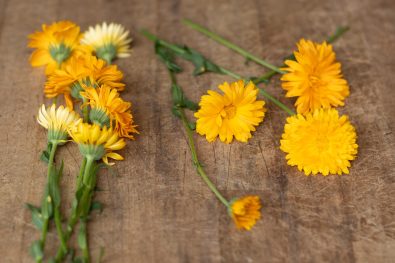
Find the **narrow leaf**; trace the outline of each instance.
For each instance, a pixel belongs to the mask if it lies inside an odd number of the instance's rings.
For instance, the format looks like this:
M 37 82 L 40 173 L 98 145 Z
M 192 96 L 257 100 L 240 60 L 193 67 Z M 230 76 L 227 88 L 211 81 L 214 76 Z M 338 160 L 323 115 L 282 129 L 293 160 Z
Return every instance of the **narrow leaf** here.
M 30 253 L 31 255 L 37 263 L 43 259 L 43 252 L 41 247 L 41 243 L 40 240 L 37 240 L 33 242 L 30 248 Z
M 43 218 L 41 214 L 40 208 L 28 203 L 27 202 L 26 207 L 30 210 L 32 217 L 32 221 L 35 226 L 40 230 L 42 230 L 43 226 Z

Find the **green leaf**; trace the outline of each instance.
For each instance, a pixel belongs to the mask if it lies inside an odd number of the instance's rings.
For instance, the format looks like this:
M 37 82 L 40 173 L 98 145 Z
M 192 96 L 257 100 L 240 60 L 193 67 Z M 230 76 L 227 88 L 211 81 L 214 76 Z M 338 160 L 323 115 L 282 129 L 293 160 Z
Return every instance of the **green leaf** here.
M 98 210 L 100 214 L 103 210 L 103 204 L 97 201 L 93 201 L 91 205 L 90 210 L 91 212 L 95 210 Z
M 184 95 L 182 90 L 179 85 L 173 84 L 172 85 L 171 90 L 172 98 L 174 105 L 178 106 L 182 106 L 182 105 L 184 101 Z
M 174 53 L 170 50 L 162 45 L 158 42 L 156 42 L 155 45 L 155 51 L 156 53 L 162 61 L 171 72 L 178 73 L 182 71 L 182 68 L 174 62 Z
M 72 262 L 75 263 L 84 263 L 84 262 L 83 258 L 79 257 L 75 257 L 77 258 L 74 258 Z
M 81 220 L 80 229 L 78 236 L 78 244 L 81 249 L 85 249 L 87 248 L 86 231 L 86 222 L 83 220 Z
M 184 96 L 183 104 L 185 107 L 192 111 L 197 111 L 199 109 L 199 105 L 196 103 L 192 101 L 185 97 Z
M 245 80 L 250 81 L 251 81 L 255 83 L 256 83 L 257 80 L 259 80 L 259 83 L 263 83 L 268 84 L 270 81 L 267 79 L 262 80 L 258 77 L 249 77 L 249 78 Z
M 53 205 L 51 196 L 49 194 L 49 184 L 47 184 L 45 188 L 44 195 L 41 206 L 41 213 L 44 219 L 46 219 L 50 218 L 53 214 Z
M 50 171 L 49 182 L 49 193 L 52 198 L 53 202 L 54 205 L 58 207 L 59 205 L 60 207 L 61 198 L 60 189 L 59 185 L 60 179 L 62 175 L 64 165 L 63 160 L 61 166 L 57 172 L 55 167 Z
M 41 160 L 48 164 L 49 163 L 50 153 L 52 148 L 52 144 L 49 142 L 48 141 L 47 148 L 47 149 L 43 151 L 42 152 L 41 157 L 40 155 L 40 160 Z
M 37 240 L 33 242 L 30 248 L 30 253 L 31 255 L 34 259 L 37 262 L 42 260 L 44 255 L 42 249 L 40 240 Z
M 196 128 L 196 123 L 194 122 L 188 122 L 188 125 L 191 130 L 195 130 Z
M 185 52 L 179 54 L 181 57 L 193 63 L 196 69 L 192 72 L 195 76 L 200 75 L 207 72 L 210 72 L 222 74 L 222 72 L 220 68 L 194 49 L 187 47 L 189 46 L 185 46 L 180 48 L 184 49 Z
M 181 118 L 181 114 L 179 110 L 179 107 L 175 106 L 173 106 L 171 112 L 172 110 L 173 115 L 178 118 Z
M 43 218 L 41 214 L 40 208 L 35 206 L 31 204 L 26 203 L 26 207 L 30 210 L 32 217 L 32 221 L 35 226 L 40 230 L 42 230 L 44 222 L 43 223 Z

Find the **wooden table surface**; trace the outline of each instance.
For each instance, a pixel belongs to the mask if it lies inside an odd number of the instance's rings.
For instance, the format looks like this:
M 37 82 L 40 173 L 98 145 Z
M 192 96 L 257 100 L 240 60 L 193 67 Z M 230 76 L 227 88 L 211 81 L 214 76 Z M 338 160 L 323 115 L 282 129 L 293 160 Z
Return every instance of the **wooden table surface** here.
M 126 89 L 121 96 L 133 102 L 133 112 L 141 134 L 122 152 L 127 160 L 117 163 L 113 171 L 101 173 L 98 184 L 101 190 L 95 197 L 105 205 L 103 213 L 94 215 L 89 227 L 92 255 L 97 258 L 101 247 L 105 248 L 104 262 L 395 262 L 395 140 L 394 136 L 395 106 L 395 4 L 393 0 L 285 1 L 280 0 L 254 1 L 200 1 L 192 0 L 98 1 L 58 0 L 34 1 L 0 0 L 0 258 L 0 262 L 32 262 L 27 250 L 30 243 L 39 236 L 32 224 L 29 212 L 24 207 L 24 202 L 39 203 L 45 181 L 46 167 L 38 158 L 45 145 L 46 135 L 35 119 L 39 106 L 48 100 L 43 96 L 44 70 L 31 68 L 28 61 L 27 35 L 40 28 L 41 24 L 69 18 L 83 28 L 104 21 L 118 22 L 130 29 L 134 40 L 134 51 L 132 57 L 116 61 L 125 74 Z M 259 75 L 265 70 L 251 62 L 246 65 L 242 57 L 182 25 L 181 18 L 188 18 L 205 25 L 259 56 L 277 64 L 295 47 L 295 43 L 302 37 L 321 41 L 339 25 L 349 25 L 352 29 L 334 45 L 345 76 L 351 86 L 351 94 L 341 112 L 349 115 L 358 132 L 359 153 L 348 176 L 307 177 L 286 164 L 284 154 L 278 148 L 286 115 L 269 102 L 266 119 L 247 144 L 237 143 L 226 145 L 218 142 L 209 144 L 202 136 L 195 136 L 199 153 L 208 174 L 227 198 L 257 193 L 263 200 L 262 219 L 251 232 L 238 232 L 222 206 L 197 175 L 192 164 L 185 135 L 179 121 L 170 113 L 169 78 L 164 67 L 154 54 L 152 44 L 137 32 L 143 27 L 168 40 L 189 45 L 221 65 L 241 74 Z M 62 184 L 65 212 L 69 209 L 80 159 L 77 147 L 71 143 L 61 149 L 57 159 L 67 163 Z M 215 89 L 222 81 L 233 81 L 228 77 L 209 74 L 196 78 L 190 75 L 192 67 L 182 62 L 186 72 L 178 78 L 190 99 L 198 100 L 207 89 Z M 285 98 L 277 76 L 266 89 L 292 108 L 293 101 Z M 56 235 L 48 236 L 48 253 L 53 253 L 56 247 Z

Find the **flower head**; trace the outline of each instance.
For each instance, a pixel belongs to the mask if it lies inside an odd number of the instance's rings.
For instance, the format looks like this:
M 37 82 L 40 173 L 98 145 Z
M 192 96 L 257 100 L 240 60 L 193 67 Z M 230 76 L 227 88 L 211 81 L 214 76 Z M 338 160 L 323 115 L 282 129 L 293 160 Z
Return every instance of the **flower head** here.
M 28 36 L 30 40 L 28 46 L 37 49 L 31 54 L 30 61 L 31 65 L 35 67 L 46 66 L 46 75 L 52 72 L 57 68 L 72 55 L 78 49 L 80 38 L 80 27 L 69 21 L 61 21 L 48 25 L 42 24 L 42 31 L 34 33 Z
M 89 29 L 85 32 L 81 42 L 86 45 L 92 47 L 98 57 L 105 60 L 109 65 L 116 56 L 121 58 L 129 56 L 131 51 L 130 44 L 132 40 L 129 36 L 129 31 L 125 30 L 125 29 L 122 25 L 113 23 L 108 24 L 104 21 L 102 25 L 99 24 L 94 27 L 89 27 Z
M 104 163 L 111 165 L 113 164 L 108 162 L 108 157 L 116 160 L 123 160 L 123 157 L 117 153 L 113 152 L 114 151 L 119 150 L 125 147 L 126 143 L 123 139 L 118 137 L 118 135 L 112 128 L 108 128 L 105 126 L 102 128 L 96 124 L 79 123 L 76 127 L 69 129 L 69 133 L 73 140 L 79 145 L 80 151 L 85 158 L 96 160 L 102 159 Z
M 250 230 L 256 223 L 261 217 L 261 211 L 260 213 L 261 205 L 260 200 L 258 196 L 246 196 L 231 202 L 231 206 L 230 207 L 229 212 L 235 223 L 237 228 L 241 229 Z
M 103 85 L 98 88 L 86 88 L 84 92 L 81 92 L 81 95 L 88 100 L 87 104 L 89 104 L 91 108 L 90 115 L 90 120 L 94 123 L 98 124 L 102 126 L 105 125 L 113 127 L 116 132 L 118 132 L 119 136 L 128 138 L 133 139 L 132 133 L 139 133 L 136 129 L 136 125 L 133 124 L 133 117 L 130 111 L 131 106 L 131 102 L 126 102 L 120 98 L 119 94 L 116 89 L 111 89 L 109 86 Z
M 76 113 L 66 108 L 62 105 L 56 109 L 56 105 L 54 104 L 47 109 L 43 104 L 38 113 L 37 120 L 39 124 L 48 130 L 48 141 L 54 143 L 60 144 L 65 143 L 68 137 L 68 129 L 72 128 L 77 125 L 81 120 L 80 116 Z
M 227 143 L 232 142 L 234 136 L 237 141 L 246 142 L 252 137 L 251 131 L 255 131 L 255 126 L 259 125 L 263 120 L 266 109 L 264 107 L 265 101 L 257 101 L 258 90 L 251 81 L 246 86 L 243 80 L 229 84 L 226 82 L 218 87 L 224 93 L 223 95 L 211 90 L 208 91 L 208 95 L 203 95 L 199 104 L 200 108 L 195 114 L 197 121 L 196 131 L 201 135 L 205 135 L 207 140 L 212 143 L 219 135 L 220 140 Z
M 319 109 L 304 116 L 300 114 L 292 116 L 287 118 L 287 123 L 285 126 L 280 148 L 286 153 L 287 163 L 292 166 L 297 166 L 300 171 L 304 170 L 305 175 L 322 173 L 323 175 L 349 173 L 350 161 L 356 159 L 357 150 L 358 146 L 356 142 L 357 135 L 355 129 L 350 123 L 348 117 L 344 115 L 340 117 L 336 109 Z
M 101 85 L 105 84 L 120 91 L 124 89 L 125 85 L 121 82 L 123 75 L 116 65 L 106 65 L 104 61 L 89 54 L 86 55 L 74 56 L 67 61 L 62 69 L 55 70 L 53 73 L 48 76 L 48 79 L 45 85 L 44 91 L 47 97 L 51 98 L 63 94 L 65 97 L 66 102 L 69 108 L 73 108 L 73 102 L 71 97 L 80 98 L 80 93 L 83 89 L 83 85 Z
M 308 40 L 301 39 L 297 45 L 299 50 L 294 53 L 296 60 L 286 60 L 285 63 L 288 67 L 283 68 L 287 73 L 281 77 L 283 90 L 287 90 L 286 97 L 298 97 L 295 104 L 298 113 L 304 114 L 310 111 L 321 108 L 327 108 L 339 106 L 343 106 L 345 97 L 349 96 L 349 87 L 346 81 L 341 74 L 341 64 L 336 61 L 336 56 L 332 49 L 331 45 L 326 43 L 318 44 Z

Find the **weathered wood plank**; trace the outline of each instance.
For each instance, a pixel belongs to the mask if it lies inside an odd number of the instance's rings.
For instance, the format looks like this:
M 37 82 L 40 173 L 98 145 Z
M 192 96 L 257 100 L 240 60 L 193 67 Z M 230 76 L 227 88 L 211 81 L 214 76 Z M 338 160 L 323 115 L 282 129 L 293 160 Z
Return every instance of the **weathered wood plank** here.
M 76 1 L 0 1 L 0 167 L 0 253 L 2 262 L 30 262 L 26 247 L 39 235 L 30 222 L 30 216 L 23 206 L 24 202 L 39 203 L 45 179 L 45 166 L 37 159 L 45 143 L 45 134 L 37 124 L 34 117 L 39 106 L 45 99 L 42 93 L 42 85 L 45 79 L 41 70 L 31 68 L 28 63 L 27 35 L 40 27 L 41 23 L 70 18 L 84 27 L 104 20 L 123 23 L 134 35 L 134 52 L 131 58 L 117 61 L 124 73 L 128 89 L 122 95 L 133 102 L 135 118 L 141 133 L 125 150 L 126 161 L 117 163 L 114 172 L 103 172 L 99 179 L 100 192 L 95 196 L 106 205 L 103 213 L 94 217 L 89 226 L 92 252 L 97 256 L 101 247 L 105 247 L 104 262 L 391 262 L 395 257 L 395 182 L 394 90 L 395 52 L 392 46 L 395 40 L 395 6 L 392 0 L 312 1 L 182 1 Z M 138 30 L 144 27 L 171 41 L 189 44 L 222 65 L 242 74 L 260 74 L 264 70 L 251 62 L 246 66 L 242 57 L 180 24 L 180 18 L 188 18 L 204 24 L 252 52 L 277 63 L 294 48 L 295 42 L 302 37 L 321 40 L 340 24 L 349 24 L 353 29 L 334 45 L 352 93 L 341 112 L 349 114 L 358 131 L 360 151 L 349 176 L 307 177 L 286 165 L 283 154 L 278 148 L 286 115 L 270 104 L 267 117 L 248 144 L 207 143 L 202 137 L 196 136 L 199 153 L 209 175 L 228 198 L 251 193 L 261 195 L 264 205 L 263 218 L 251 232 L 239 232 L 234 228 L 225 211 L 196 174 L 191 163 L 187 144 L 179 123 L 170 113 L 169 81 L 167 72 L 154 55 L 152 44 L 138 34 Z M 196 78 L 184 73 L 178 80 L 190 98 L 197 100 L 208 89 L 215 89 L 220 82 L 233 80 L 223 76 L 207 75 Z M 76 147 L 71 144 L 62 148 L 58 159 L 65 159 L 66 167 L 62 185 L 64 189 L 63 198 L 68 201 L 63 210 L 69 209 L 75 175 L 80 161 Z M 292 101 L 284 98 L 277 78 L 267 89 L 291 107 Z M 54 251 L 56 238 L 50 235 L 48 250 Z M 187 71 L 192 70 L 188 64 L 182 63 Z

